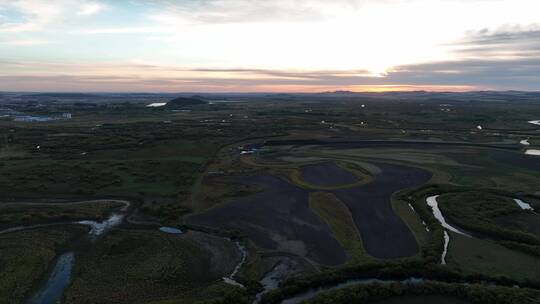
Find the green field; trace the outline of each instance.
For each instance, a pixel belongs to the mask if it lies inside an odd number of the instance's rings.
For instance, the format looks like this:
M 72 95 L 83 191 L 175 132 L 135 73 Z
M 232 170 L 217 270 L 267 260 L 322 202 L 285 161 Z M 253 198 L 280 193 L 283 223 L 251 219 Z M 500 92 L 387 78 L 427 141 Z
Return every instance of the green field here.
M 491 241 L 469 238 L 455 233 L 451 233 L 450 238 L 450 244 L 448 256 L 448 264 L 467 274 L 471 274 L 478 273 L 493 277 L 505 277 L 517 280 L 529 280 L 536 281 L 540 280 L 540 268 L 536 267 L 540 264 L 540 258 L 506 248 Z
M 540 166 L 534 157 L 525 156 L 520 140 L 529 139 L 531 149 L 540 147 L 538 128 L 526 122 L 540 117 L 540 105 L 531 97 L 506 101 L 481 92 L 472 94 L 431 97 L 420 92 L 398 98 L 393 95 L 319 94 L 260 94 L 235 96 L 242 102 L 219 102 L 233 97 L 209 94 L 209 103 L 178 108 L 151 109 L 143 106 L 157 96 L 96 97 L 94 101 L 19 96 L 4 102 L 2 108 L 30 115 L 54 115 L 70 111 L 74 118 L 44 122 L 14 122 L 7 115 L 0 118 L 0 230 L 21 226 L 85 220 L 101 221 L 120 209 L 120 204 L 65 204 L 77 201 L 119 199 L 131 202 L 122 223 L 98 238 L 89 237 L 85 226 L 56 226 L 0 235 L 0 303 L 19 303 L 30 296 L 47 277 L 56 257 L 67 250 L 75 251 L 76 259 L 72 279 L 64 294 L 65 303 L 252 303 L 257 293 L 271 288 L 266 304 L 315 288 L 367 276 L 392 279 L 418 275 L 435 282 L 409 294 L 404 286 L 361 288 L 336 293 L 313 303 L 350 303 L 354 297 L 382 303 L 451 302 L 458 297 L 465 303 L 493 302 L 535 303 L 529 299 L 540 287 L 540 195 Z M 419 250 L 398 258 L 375 258 L 366 252 L 367 236 L 380 233 L 375 239 L 392 238 L 396 226 L 411 234 L 409 244 L 417 243 Z M 353 182 L 311 184 L 301 168 L 329 162 L 354 175 Z M 474 235 L 472 239 L 452 233 L 446 266 L 440 264 L 443 247 L 443 229 L 426 204 L 426 196 L 439 195 L 439 207 L 449 223 Z M 426 184 L 389 191 L 373 186 L 392 179 L 396 185 L 406 185 L 420 171 L 429 173 Z M 335 264 L 318 262 L 309 244 L 330 250 L 339 249 L 344 258 Z M 222 282 L 242 260 L 233 239 L 246 247 L 247 257 L 235 277 L 246 289 Z M 213 222 L 191 226 L 189 218 L 209 213 L 231 225 L 224 227 Z M 371 189 L 363 202 L 336 196 L 340 190 Z M 266 188 L 284 181 L 286 194 L 278 200 L 264 196 Z M 249 176 L 269 176 L 276 178 L 263 187 L 249 183 Z M 461 290 L 461 283 L 479 284 L 491 282 L 498 287 Z M 521 198 L 536 209 L 536 213 L 519 209 L 512 198 Z M 384 193 L 391 210 L 371 208 Z M 385 223 L 382 230 L 358 228 L 371 220 Z M 185 234 L 176 235 L 160 232 L 159 226 L 179 227 Z M 404 172 L 402 176 L 385 176 L 382 168 Z M 324 233 L 330 241 L 320 245 Z M 367 209 L 353 211 L 358 204 Z M 275 283 L 267 277 L 275 274 Z
M 45 279 L 50 266 L 56 257 L 66 251 L 68 243 L 76 237 L 86 234 L 86 228 L 80 227 L 69 227 L 65 227 L 45 228 L 18 232 L 6 235 L 0 235 L 0 283 L 0 303 L 8 304 L 21 302 L 28 294 L 33 289 L 35 289 L 41 280 Z
M 351 263 L 360 263 L 370 261 L 371 257 L 366 253 L 363 247 L 361 237 L 346 206 L 336 198 L 333 194 L 324 192 L 315 192 L 310 194 L 309 203 L 310 208 L 329 225 L 335 237 L 347 252 L 351 258 Z
M 75 270 L 76 276 L 66 294 L 66 303 L 144 303 L 175 299 L 197 298 L 205 289 L 217 284 L 221 286 L 220 279 L 234 267 L 235 254 L 233 246 L 228 246 L 219 240 L 214 240 L 215 245 L 207 240 L 197 241 L 202 236 L 181 236 L 155 231 L 135 230 L 131 231 L 118 231 L 107 235 L 100 245 L 82 257 Z M 229 254 L 229 258 L 221 257 L 215 257 L 216 253 L 208 250 L 218 251 L 222 254 Z

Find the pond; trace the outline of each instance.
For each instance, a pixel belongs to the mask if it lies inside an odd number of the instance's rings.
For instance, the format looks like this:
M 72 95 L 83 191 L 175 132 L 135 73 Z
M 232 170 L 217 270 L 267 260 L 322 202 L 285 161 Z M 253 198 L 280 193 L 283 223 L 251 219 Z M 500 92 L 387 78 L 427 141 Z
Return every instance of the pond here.
M 145 106 L 147 107 L 161 107 L 166 105 L 168 103 L 164 102 L 160 102 L 156 103 L 152 103 Z
M 523 201 L 519 199 L 514 199 L 514 200 L 519 207 L 523 210 L 529 210 L 534 211 L 530 204 L 526 203 Z
M 57 119 L 52 117 L 47 116 L 43 116 L 23 115 L 18 115 L 13 118 L 14 121 L 21 122 L 45 122 L 55 120 Z
M 183 232 L 183 231 L 177 228 L 171 227 L 164 227 L 166 226 L 158 228 L 162 232 L 163 232 L 171 234 L 182 234 Z
M 527 149 L 525 152 L 526 155 L 540 156 L 540 150 L 536 149 Z

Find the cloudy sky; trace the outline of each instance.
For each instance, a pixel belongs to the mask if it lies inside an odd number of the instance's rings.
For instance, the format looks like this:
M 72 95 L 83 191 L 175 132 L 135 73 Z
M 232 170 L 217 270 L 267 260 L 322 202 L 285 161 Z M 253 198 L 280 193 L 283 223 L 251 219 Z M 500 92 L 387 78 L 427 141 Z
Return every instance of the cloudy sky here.
M 11 91 L 160 92 L 313 92 L 333 90 L 374 91 L 397 90 L 540 90 L 540 0 L 230 0 L 0 0 L 0 90 Z

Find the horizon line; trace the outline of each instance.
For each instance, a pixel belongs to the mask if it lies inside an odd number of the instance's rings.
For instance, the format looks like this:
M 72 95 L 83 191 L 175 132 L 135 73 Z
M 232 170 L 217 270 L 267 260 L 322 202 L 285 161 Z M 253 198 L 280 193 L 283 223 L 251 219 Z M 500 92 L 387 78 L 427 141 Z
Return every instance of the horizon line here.
M 362 91 L 341 90 L 329 91 L 306 92 L 298 91 L 294 92 L 282 91 L 262 91 L 258 92 L 248 91 L 237 91 L 233 92 L 225 91 L 187 91 L 169 92 L 149 91 L 139 92 L 135 91 L 131 92 L 127 91 L 121 92 L 123 91 L 10 91 L 0 90 L 0 94 L 8 93 L 9 94 L 86 94 L 90 95 L 109 94 L 186 94 L 337 94 L 341 93 L 346 94 L 376 94 L 399 93 L 455 93 L 459 94 L 474 93 L 502 92 L 535 93 L 540 93 L 540 90 L 526 90 L 510 89 L 508 90 L 476 90 L 454 91 L 422 90 L 406 90 L 370 91 L 372 90 Z

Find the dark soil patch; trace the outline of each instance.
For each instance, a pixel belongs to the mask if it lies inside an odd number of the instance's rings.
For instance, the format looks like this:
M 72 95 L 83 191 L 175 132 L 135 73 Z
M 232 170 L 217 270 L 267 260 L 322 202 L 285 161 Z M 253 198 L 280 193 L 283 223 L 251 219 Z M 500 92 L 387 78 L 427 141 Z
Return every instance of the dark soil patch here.
M 266 174 L 253 175 L 241 177 L 240 181 L 244 183 L 263 187 L 264 191 L 236 201 L 215 207 L 203 213 L 188 217 L 187 222 L 190 224 L 220 227 L 227 229 L 237 229 L 243 232 L 260 247 L 268 249 L 288 252 L 309 258 L 319 263 L 327 265 L 337 265 L 345 262 L 347 257 L 343 249 L 333 236 L 328 226 L 315 214 L 310 209 L 308 203 L 308 191 L 292 185 L 277 177 Z
M 501 163 L 501 164 L 515 167 L 528 170 L 536 171 L 540 171 L 540 157 L 536 156 L 527 155 L 523 153 L 517 153 L 495 150 L 489 152 L 491 157 L 496 161 Z
M 302 179 L 307 182 L 314 185 L 322 185 L 326 186 L 337 185 L 350 184 L 358 181 L 357 177 L 352 173 L 340 167 L 333 162 L 325 162 L 321 163 L 302 166 L 300 171 Z
M 421 169 L 403 166 L 386 164 L 376 164 L 381 169 L 381 173 L 377 175 L 372 183 L 352 188 L 340 189 L 333 191 L 340 200 L 347 205 L 360 232 L 366 251 L 371 255 L 378 258 L 395 258 L 411 256 L 418 252 L 418 245 L 413 235 L 401 218 L 394 213 L 391 204 L 391 195 L 402 189 L 420 185 L 428 181 L 431 177 L 431 173 Z
M 312 139 L 306 139 L 304 140 L 271 140 L 266 142 L 265 145 L 270 146 L 275 146 L 292 145 L 296 146 L 315 145 L 342 149 L 363 148 L 375 148 L 379 147 L 392 148 L 430 149 L 453 146 L 460 147 L 478 147 L 493 148 L 509 150 L 519 150 L 519 148 L 514 145 L 505 145 L 483 144 L 459 142 L 438 142 L 416 141 L 383 140 L 350 140 L 330 139 L 326 140 Z
M 435 295 L 421 295 L 417 296 L 407 296 L 395 297 L 382 301 L 373 302 L 373 304 L 430 304 L 434 303 L 441 304 L 467 304 L 472 303 L 458 298 Z
M 268 249 L 284 251 L 307 257 L 319 263 L 327 265 L 336 265 L 346 261 L 347 257 L 343 249 L 332 235 L 327 225 L 308 208 L 308 191 L 292 185 L 277 177 L 266 174 L 241 177 L 240 182 L 263 187 L 265 191 L 211 209 L 203 213 L 190 216 L 186 221 L 190 224 L 220 227 L 227 229 L 237 229 L 243 232 L 259 246 Z M 414 237 L 408 227 L 394 212 L 391 205 L 391 194 L 405 188 L 421 185 L 430 179 L 432 173 L 418 168 L 386 164 L 378 164 L 382 171 L 372 183 L 356 187 L 332 191 L 336 196 L 347 205 L 360 232 L 366 251 L 371 255 L 378 258 L 394 258 L 412 256 L 418 252 L 418 246 Z

